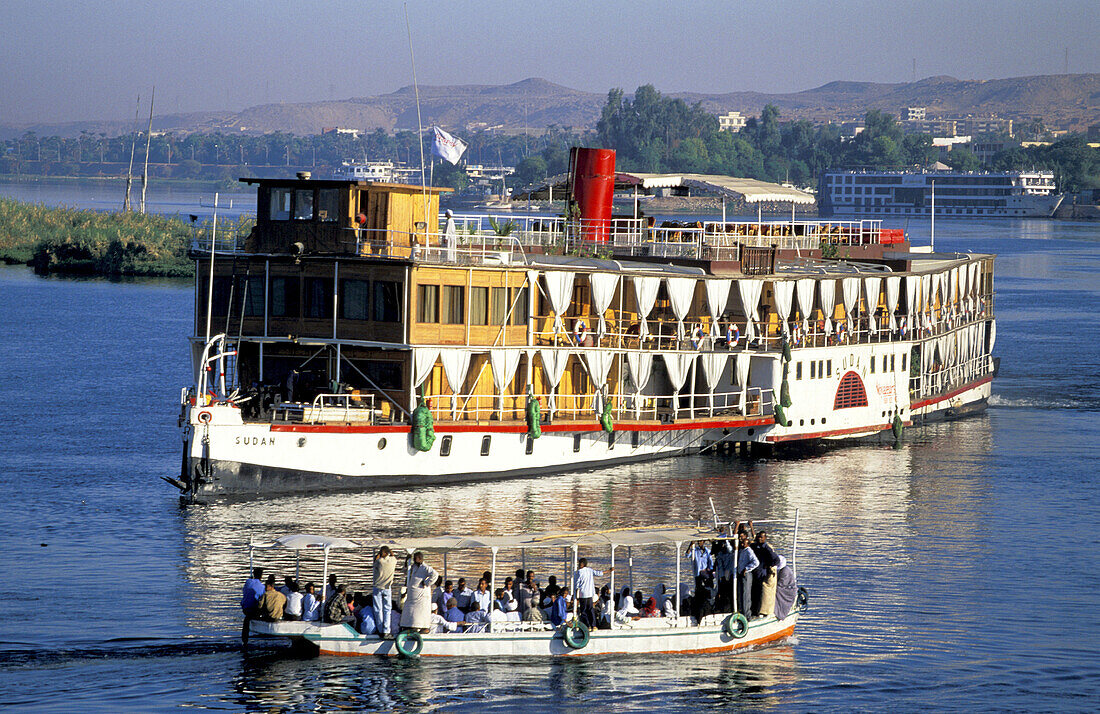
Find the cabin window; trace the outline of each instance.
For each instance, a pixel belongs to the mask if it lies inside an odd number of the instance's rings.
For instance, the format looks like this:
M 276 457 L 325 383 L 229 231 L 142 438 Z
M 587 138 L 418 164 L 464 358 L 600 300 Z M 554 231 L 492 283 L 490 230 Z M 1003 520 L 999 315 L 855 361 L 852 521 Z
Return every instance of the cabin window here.
M 512 324 L 526 326 L 529 318 L 528 312 L 529 298 L 529 291 L 527 287 L 511 289 L 512 319 Z
M 901 370 L 904 371 L 906 370 L 906 359 L 907 355 L 904 353 L 902 353 L 901 358 Z
M 417 285 L 417 321 L 424 323 L 439 323 L 439 286 L 435 285 Z
M 795 380 L 802 380 L 802 362 L 796 362 L 795 375 Z
M 231 280 L 228 276 L 215 276 L 213 280 L 212 292 L 213 294 L 213 305 L 212 314 L 217 315 L 226 315 L 228 311 Z
M 306 278 L 305 287 L 305 317 L 312 318 L 326 319 L 332 317 L 332 278 Z
M 488 456 L 490 452 L 491 440 L 491 435 L 486 435 L 482 438 L 480 455 L 484 456 Z
M 532 455 L 533 453 L 534 440 L 529 434 L 526 439 L 525 452 L 526 455 Z
M 809 374 L 810 379 L 815 379 L 817 375 L 816 374 L 816 362 L 812 361 L 809 364 L 810 367 Z
M 577 434 L 578 435 L 574 435 L 573 448 L 573 452 L 576 453 L 581 450 L 581 443 L 582 439 L 581 435 Z
M 262 277 L 241 277 L 237 289 L 238 291 L 234 297 L 234 303 L 243 308 L 243 313 L 246 317 L 263 315 L 263 309 L 264 281 Z
M 870 373 L 873 374 L 876 372 L 876 358 L 873 354 L 870 359 L 870 363 L 869 368 Z
M 270 207 L 269 216 L 272 221 L 284 221 L 290 219 L 292 193 L 291 189 L 281 188 L 272 188 L 270 191 Z
M 472 287 L 470 295 L 470 325 L 487 325 L 489 315 L 488 311 L 489 289 L 485 287 Z
M 450 455 L 452 444 L 452 435 L 444 435 L 442 438 L 440 448 L 440 456 L 445 457 Z
M 442 321 L 446 324 L 463 324 L 464 320 L 464 290 L 463 286 L 456 286 L 447 285 L 442 286 L 441 301 L 441 311 Z
M 640 432 L 636 431 L 631 431 L 631 444 L 632 448 L 638 448 L 640 443 Z
M 297 317 L 299 311 L 298 278 L 294 277 L 272 277 L 270 283 L 270 314 L 274 317 Z
M 294 219 L 303 221 L 312 220 L 314 216 L 314 197 L 312 189 L 305 190 L 299 189 L 294 191 L 294 204 L 293 213 Z
M 491 290 L 491 323 L 494 325 L 505 325 L 509 306 L 507 298 L 509 289 L 505 288 L 492 287 Z
M 369 302 L 370 294 L 369 281 L 346 279 L 341 281 L 341 315 L 342 319 L 359 320 L 369 320 Z
M 380 389 L 400 392 L 403 387 L 403 377 L 402 364 L 398 362 L 379 360 L 356 360 L 349 361 Z M 348 372 L 354 373 L 355 369 Z
M 338 215 L 339 193 L 338 189 L 320 189 L 318 192 L 317 215 L 318 219 L 323 222 L 334 222 L 338 220 Z
M 891 355 L 890 358 L 890 370 L 892 371 L 896 371 L 896 355 Z
M 379 280 L 374 282 L 373 305 L 373 315 L 374 321 L 383 322 L 401 322 L 401 283 L 394 281 L 385 281 Z

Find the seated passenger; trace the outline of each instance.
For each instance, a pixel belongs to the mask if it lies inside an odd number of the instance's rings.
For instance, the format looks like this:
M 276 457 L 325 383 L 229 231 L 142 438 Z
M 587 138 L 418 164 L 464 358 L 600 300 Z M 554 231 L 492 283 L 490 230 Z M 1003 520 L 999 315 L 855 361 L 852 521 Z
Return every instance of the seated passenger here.
M 273 622 L 281 620 L 285 611 L 286 601 L 286 597 L 275 589 L 275 575 L 270 575 L 266 583 L 264 595 L 260 600 L 258 606 L 258 619 L 268 622 Z
M 355 619 L 348 605 L 346 598 L 346 586 L 342 585 L 337 585 L 334 594 L 329 599 L 325 606 L 324 617 L 326 623 L 334 624 L 345 623 L 354 623 Z
M 610 629 L 610 625 L 613 614 L 613 607 L 611 602 L 610 587 L 605 584 L 601 589 L 598 597 L 594 605 L 597 629 Z
M 503 593 L 502 609 L 506 612 L 517 611 L 518 605 L 515 594 L 514 581 L 512 577 L 505 578 Z M 505 607 L 505 601 L 507 604 Z
M 454 590 L 453 581 L 447 580 L 441 589 L 437 588 L 433 601 L 440 605 L 440 610 L 445 613 L 448 608 L 448 603 L 451 598 L 454 597 Z
M 619 598 L 619 607 L 615 614 L 620 620 L 624 620 L 637 617 L 639 613 L 634 604 L 635 601 L 630 593 L 629 587 L 624 587 L 621 592 Z
M 559 592 L 555 591 L 550 599 L 551 601 L 549 609 L 549 620 L 556 628 L 565 622 L 568 614 L 567 603 L 565 597 Z
M 437 603 L 432 610 L 430 630 L 432 633 L 455 632 L 457 629 L 457 625 L 446 620 L 442 613 Z
M 641 616 L 647 618 L 660 616 L 660 612 L 657 607 L 656 599 L 652 596 L 645 600 L 643 607 L 641 611 Z
M 489 613 L 483 609 L 478 601 L 475 600 L 471 602 L 470 610 L 465 617 L 465 621 L 466 625 L 465 632 L 469 633 L 476 632 L 484 632 L 487 628 L 487 624 L 490 620 Z
M 307 582 L 305 586 L 305 591 L 302 597 L 302 602 L 301 606 L 302 612 L 301 619 L 304 621 L 314 622 L 320 620 L 320 605 L 315 594 L 315 585 L 311 582 Z
M 470 601 L 473 595 L 473 590 L 468 588 L 466 579 L 464 577 L 458 579 L 458 585 L 454 592 L 454 596 L 457 601 L 459 609 L 465 612 L 469 609 Z
M 356 617 L 358 621 L 358 625 L 357 630 L 364 635 L 372 635 L 378 633 L 374 610 L 368 598 L 362 597 L 362 604 L 356 608 Z
M 283 618 L 284 620 L 297 621 L 302 620 L 303 610 L 303 596 L 296 581 L 290 579 L 288 585 L 289 592 L 285 595 L 287 602 Z
M 530 610 L 537 610 L 539 603 L 539 593 L 537 585 L 534 581 L 534 571 L 528 571 L 527 577 L 519 586 L 517 599 L 521 616 L 527 619 L 527 615 Z
M 504 622 L 509 620 L 508 613 L 505 612 L 501 606 L 501 601 L 498 599 L 493 601 L 492 608 L 488 616 L 489 622 Z
M 449 622 L 456 623 L 463 623 L 465 614 L 457 607 L 457 598 L 451 597 L 447 602 L 447 609 L 444 615 L 445 619 Z

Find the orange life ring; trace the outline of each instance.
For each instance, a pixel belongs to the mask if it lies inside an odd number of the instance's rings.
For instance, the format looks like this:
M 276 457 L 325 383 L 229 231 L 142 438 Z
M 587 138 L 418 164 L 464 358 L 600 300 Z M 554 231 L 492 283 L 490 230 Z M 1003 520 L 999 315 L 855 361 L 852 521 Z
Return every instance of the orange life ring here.
M 212 413 L 206 410 L 204 410 L 199 412 L 197 416 L 197 420 L 201 423 L 205 424 L 209 424 L 212 420 Z

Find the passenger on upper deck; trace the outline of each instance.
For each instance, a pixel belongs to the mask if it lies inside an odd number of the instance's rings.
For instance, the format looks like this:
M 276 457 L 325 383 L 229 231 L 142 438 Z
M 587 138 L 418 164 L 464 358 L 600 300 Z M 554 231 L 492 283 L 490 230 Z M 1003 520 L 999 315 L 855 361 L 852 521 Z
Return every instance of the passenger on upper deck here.
M 445 218 L 446 218 L 441 240 L 441 244 L 444 254 L 444 259 L 449 262 L 456 262 L 457 258 L 457 230 L 452 210 L 448 208 L 445 212 Z

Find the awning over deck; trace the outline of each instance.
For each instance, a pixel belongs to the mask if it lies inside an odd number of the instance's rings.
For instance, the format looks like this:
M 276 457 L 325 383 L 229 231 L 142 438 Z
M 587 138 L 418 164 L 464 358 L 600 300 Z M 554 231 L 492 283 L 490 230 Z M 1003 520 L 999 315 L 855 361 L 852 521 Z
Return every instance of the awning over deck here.
M 749 178 L 740 178 L 731 176 L 683 173 L 660 173 L 616 172 L 615 190 L 622 190 L 634 187 L 647 193 L 657 189 L 678 188 L 687 188 L 720 196 L 743 200 L 747 203 L 775 202 L 801 204 L 813 204 L 815 196 L 795 188 Z M 524 195 L 544 191 L 549 188 L 562 189 L 568 185 L 569 174 L 559 174 L 524 192 Z

